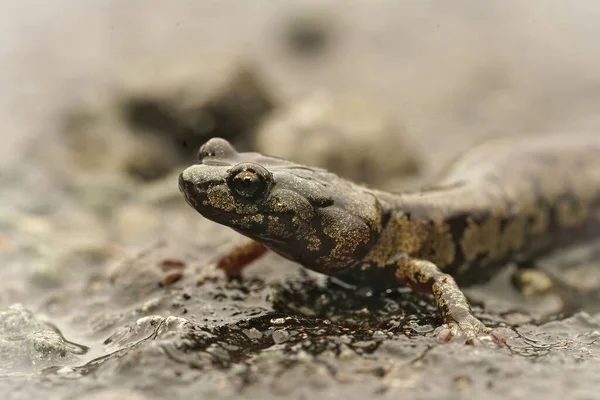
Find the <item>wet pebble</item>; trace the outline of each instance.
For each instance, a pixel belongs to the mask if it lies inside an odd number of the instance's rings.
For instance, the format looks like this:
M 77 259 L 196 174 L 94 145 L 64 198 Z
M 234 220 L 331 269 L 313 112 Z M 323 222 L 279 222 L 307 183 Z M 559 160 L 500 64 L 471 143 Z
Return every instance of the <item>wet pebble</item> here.
M 286 342 L 290 337 L 290 333 L 284 330 L 277 330 L 273 332 L 272 337 L 275 344 L 278 344 Z
M 2 360 L 0 367 L 0 373 L 28 372 L 51 366 L 73 364 L 88 350 L 86 346 L 67 341 L 56 329 L 37 319 L 32 312 L 20 304 L 15 304 L 0 312 L 0 356 Z
M 262 338 L 263 334 L 255 328 L 250 328 L 252 329 L 243 329 L 242 332 L 250 339 L 258 339 Z

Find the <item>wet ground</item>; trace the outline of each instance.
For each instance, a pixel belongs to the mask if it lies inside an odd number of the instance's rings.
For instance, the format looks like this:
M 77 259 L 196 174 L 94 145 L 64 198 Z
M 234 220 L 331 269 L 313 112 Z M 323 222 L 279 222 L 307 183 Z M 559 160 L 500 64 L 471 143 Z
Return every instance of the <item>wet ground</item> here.
M 596 399 L 600 381 L 600 304 L 592 294 L 578 313 L 555 316 L 556 298 L 524 302 L 509 284 L 509 271 L 486 286 L 468 289 L 478 316 L 489 325 L 502 327 L 509 337 L 505 347 L 478 348 L 457 343 L 438 344 L 431 333 L 440 320 L 429 299 L 406 290 L 383 293 L 349 289 L 271 254 L 251 266 L 242 281 L 226 281 L 211 263 L 238 238 L 234 232 L 204 220 L 186 205 L 177 187 L 177 173 L 194 160 L 198 145 L 210 136 L 228 136 L 236 145 L 328 167 L 347 177 L 386 188 L 411 187 L 428 178 L 464 148 L 488 137 L 599 129 L 600 61 L 596 53 L 600 8 L 592 1 L 564 2 L 511 1 L 438 3 L 356 2 L 289 3 L 221 1 L 163 3 L 159 1 L 97 2 L 58 1 L 50 3 L 39 1 L 5 1 L 2 5 L 1 77 L 0 216 L 0 394 L 7 399 L 283 398 L 472 398 Z M 541 261 L 581 288 L 594 287 L 600 278 L 597 246 L 588 246 Z

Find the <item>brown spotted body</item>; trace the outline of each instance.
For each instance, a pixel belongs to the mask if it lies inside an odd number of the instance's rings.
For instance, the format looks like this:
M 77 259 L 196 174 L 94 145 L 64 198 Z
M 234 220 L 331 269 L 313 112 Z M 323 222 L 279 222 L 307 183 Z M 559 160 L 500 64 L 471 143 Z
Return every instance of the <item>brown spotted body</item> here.
M 600 236 L 600 136 L 569 136 L 564 135 L 515 141 L 492 142 L 480 146 L 462 155 L 446 173 L 432 187 L 414 193 L 394 194 L 375 192 L 383 207 L 390 211 L 390 221 L 386 226 L 379 245 L 373 250 L 370 261 L 382 266 L 390 256 L 389 248 L 402 249 L 411 257 L 429 260 L 451 275 L 461 284 L 480 283 L 490 278 L 510 260 L 528 261 L 555 250 Z
M 460 333 L 474 341 L 478 334 L 490 331 L 472 315 L 467 302 L 453 278 L 463 285 L 486 281 L 511 260 L 528 260 L 570 244 L 600 235 L 600 135 L 562 135 L 511 141 L 492 142 L 475 148 L 463 155 L 434 185 L 417 192 L 395 194 L 373 190 L 352 183 L 326 171 L 255 153 L 238 153 L 224 139 L 212 139 L 201 148 L 199 164 L 187 168 L 180 176 L 180 187 L 188 203 L 207 218 L 230 227 L 283 256 L 311 269 L 355 283 L 381 288 L 404 284 L 433 294 L 446 323 L 438 332 L 439 339 L 447 339 Z M 241 267 L 233 265 L 226 270 L 238 272 Z

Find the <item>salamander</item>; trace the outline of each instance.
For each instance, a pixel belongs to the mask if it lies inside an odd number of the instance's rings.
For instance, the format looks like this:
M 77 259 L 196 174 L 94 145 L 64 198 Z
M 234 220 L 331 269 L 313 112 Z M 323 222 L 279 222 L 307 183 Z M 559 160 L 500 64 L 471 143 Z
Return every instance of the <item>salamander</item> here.
M 199 151 L 199 163 L 186 168 L 179 176 L 179 186 L 188 204 L 208 219 L 236 230 L 250 240 L 234 248 L 220 260 L 218 265 L 231 275 L 238 274 L 249 262 L 264 254 L 266 248 L 309 269 L 337 278 L 348 283 L 382 289 L 408 285 L 411 289 L 431 294 L 444 320 L 434 333 L 441 342 L 461 336 L 467 343 L 477 343 L 483 336 L 503 342 L 502 335 L 486 326 L 474 316 L 460 286 L 486 282 L 512 261 L 525 262 L 565 247 L 600 236 L 600 135 L 582 134 L 494 140 L 477 146 L 463 153 L 438 177 L 420 190 L 390 193 L 353 183 L 325 170 L 253 152 L 238 152 L 224 139 L 212 138 Z

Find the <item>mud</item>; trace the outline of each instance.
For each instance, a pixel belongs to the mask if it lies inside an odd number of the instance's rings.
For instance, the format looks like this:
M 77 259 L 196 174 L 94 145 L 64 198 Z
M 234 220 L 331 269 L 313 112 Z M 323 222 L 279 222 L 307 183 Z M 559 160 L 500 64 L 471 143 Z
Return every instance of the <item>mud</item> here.
M 556 314 L 556 298 L 523 301 L 509 283 L 508 271 L 488 285 L 468 290 L 478 318 L 507 332 L 507 346 L 478 347 L 436 343 L 432 331 L 441 322 L 430 300 L 404 289 L 377 294 L 366 288 L 355 290 L 307 271 L 272 254 L 250 267 L 243 280 L 228 281 L 212 265 L 219 252 L 239 239 L 234 232 L 208 222 L 188 207 L 178 191 L 176 178 L 207 126 L 196 112 L 217 99 L 243 99 L 248 92 L 236 89 L 234 74 L 190 73 L 179 75 L 172 71 L 207 71 L 207 60 L 249 60 L 257 78 L 250 97 L 261 99 L 262 109 L 226 107 L 225 129 L 248 146 L 262 150 L 254 135 L 267 120 L 292 111 L 317 92 L 336 98 L 349 91 L 360 94 L 397 133 L 408 163 L 393 174 L 364 178 L 382 185 L 411 186 L 435 174 L 459 151 L 487 137 L 600 129 L 600 59 L 593 50 L 599 33 L 596 3 L 582 1 L 565 8 L 558 2 L 494 1 L 483 5 L 461 0 L 450 8 L 436 3 L 354 3 L 318 2 L 312 7 L 291 2 L 276 8 L 269 2 L 159 2 L 8 2 L 0 17 L 8 38 L 0 43 L 1 94 L 0 199 L 0 392 L 5 399 L 312 398 L 392 398 L 597 399 L 600 320 L 596 290 L 600 277 L 598 245 L 586 246 L 541 262 L 587 292 L 582 310 L 570 315 Z M 151 99 L 158 116 L 171 118 L 167 128 L 131 116 L 133 98 Z M 271 148 L 290 149 L 297 138 L 272 133 Z M 155 85 L 128 85 L 132 76 Z M 357 152 L 337 139 L 338 151 Z

